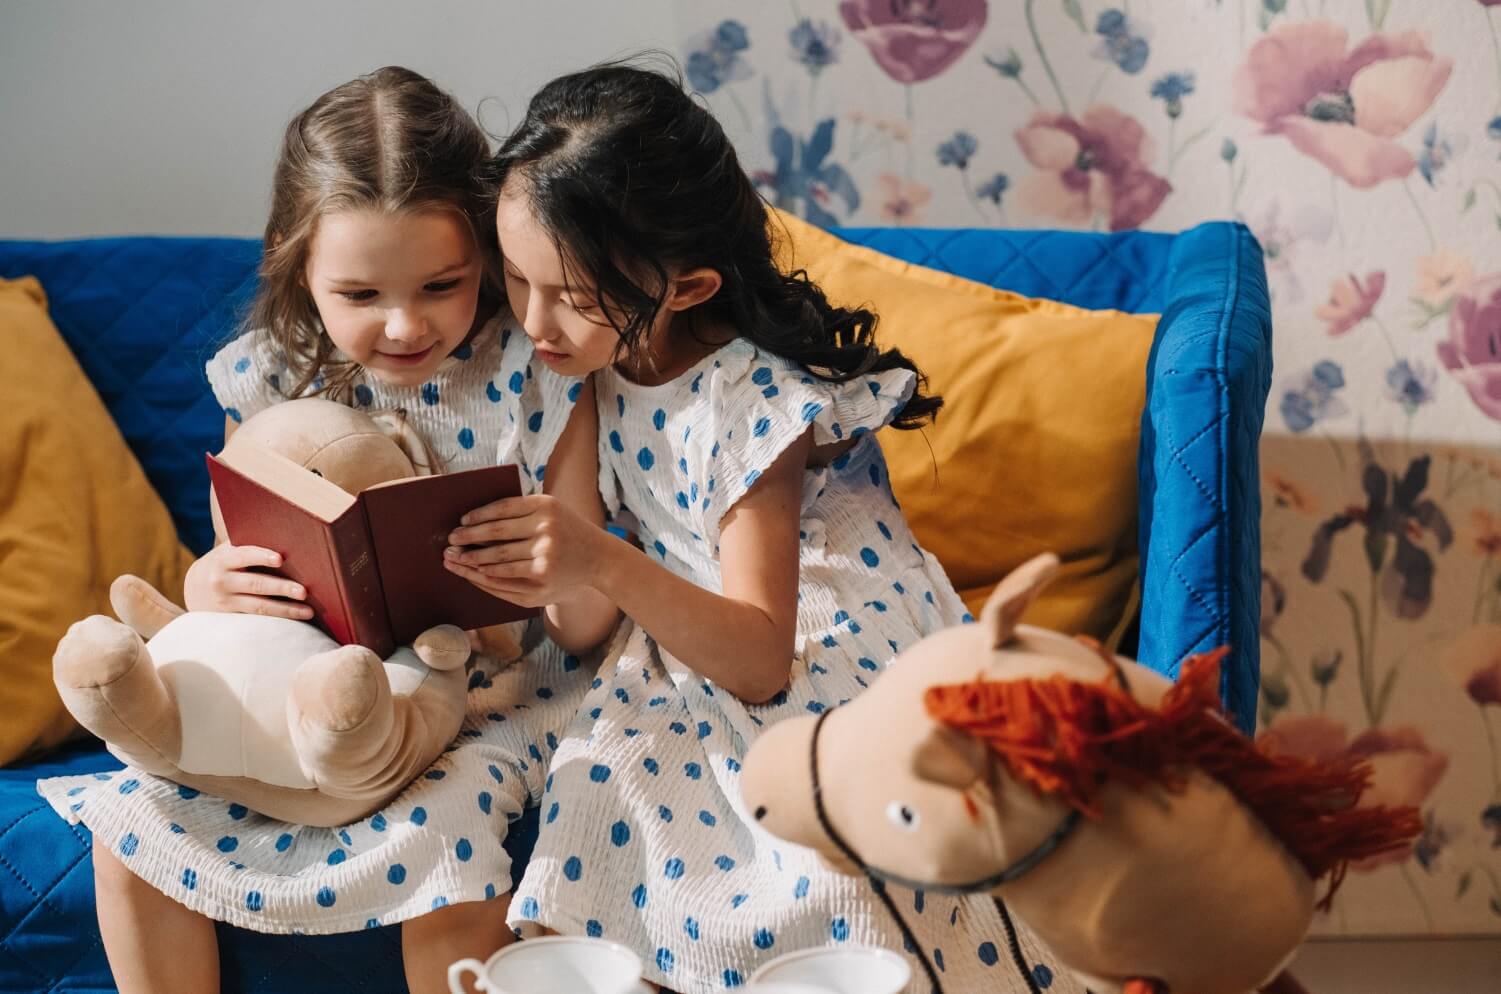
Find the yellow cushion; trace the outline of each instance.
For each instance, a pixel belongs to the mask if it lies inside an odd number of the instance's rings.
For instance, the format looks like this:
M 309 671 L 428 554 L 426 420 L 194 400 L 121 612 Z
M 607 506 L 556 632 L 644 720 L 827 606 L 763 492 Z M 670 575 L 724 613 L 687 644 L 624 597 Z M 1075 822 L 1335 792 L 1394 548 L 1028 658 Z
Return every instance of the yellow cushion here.
M 869 307 L 878 314 L 877 339 L 882 346 L 900 348 L 929 377 L 929 390 L 947 401 L 936 422 L 922 432 L 887 430 L 878 435 L 889 463 L 894 491 L 920 543 L 937 557 L 975 614 L 999 579 L 1041 551 L 1056 551 L 1065 563 L 1059 578 L 1025 616 L 1029 623 L 1110 640 L 1130 609 L 1138 567 L 1136 525 L 1139 422 L 1145 399 L 1145 365 L 1158 318 L 1111 311 L 1090 311 L 1052 301 L 1032 299 L 900 260 L 847 242 L 781 211 L 772 221 L 773 236 L 784 268 L 803 268 L 836 305 Z
M 52 653 L 68 625 L 93 613 L 109 614 L 108 587 L 117 574 L 134 572 L 180 603 L 183 576 L 193 557 L 178 541 L 171 519 L 92 386 L 48 316 L 44 291 L 33 277 L 0 282 L 0 383 L 4 384 L 3 414 L 0 418 L 0 716 L 0 765 L 55 745 L 79 731 L 62 706 L 52 680 Z

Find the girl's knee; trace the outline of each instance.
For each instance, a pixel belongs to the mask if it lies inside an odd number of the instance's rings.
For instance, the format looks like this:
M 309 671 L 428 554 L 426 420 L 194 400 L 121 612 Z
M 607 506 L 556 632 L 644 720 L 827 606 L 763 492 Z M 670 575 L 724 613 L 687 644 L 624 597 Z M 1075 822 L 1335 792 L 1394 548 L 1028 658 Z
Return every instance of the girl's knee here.
M 126 868 L 122 861 L 106 846 L 101 846 L 96 843 L 92 846 L 92 858 L 97 889 L 118 892 L 145 885 L 136 875 Z

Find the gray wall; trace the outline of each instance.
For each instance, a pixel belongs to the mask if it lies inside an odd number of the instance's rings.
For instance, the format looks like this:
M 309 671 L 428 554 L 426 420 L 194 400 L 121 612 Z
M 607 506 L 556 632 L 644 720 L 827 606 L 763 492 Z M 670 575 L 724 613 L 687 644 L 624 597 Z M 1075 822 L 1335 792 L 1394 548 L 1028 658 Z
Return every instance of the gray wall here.
M 264 224 L 272 165 L 282 129 L 291 116 L 330 86 L 385 64 L 402 64 L 435 78 L 497 134 L 518 118 L 530 93 L 552 76 L 603 59 L 650 47 L 680 49 L 668 0 L 407 0 L 237 0 L 0 0 L 0 237 L 62 237 L 121 234 L 258 234 Z

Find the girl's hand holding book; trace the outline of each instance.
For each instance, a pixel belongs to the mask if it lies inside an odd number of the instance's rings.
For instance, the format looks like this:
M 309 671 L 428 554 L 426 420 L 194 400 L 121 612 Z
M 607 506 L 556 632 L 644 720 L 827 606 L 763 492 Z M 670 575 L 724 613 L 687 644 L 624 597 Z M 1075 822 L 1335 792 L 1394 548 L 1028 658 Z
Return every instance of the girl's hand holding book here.
M 313 609 L 304 602 L 306 592 L 302 584 L 262 570 L 277 570 L 282 564 L 282 557 L 272 550 L 256 546 L 237 546 L 225 543 L 213 548 L 190 567 L 185 579 L 184 598 L 188 610 L 252 614 L 306 621 L 313 617 Z
M 445 553 L 447 568 L 494 595 L 527 607 L 539 607 L 567 601 L 589 586 L 593 568 L 603 553 L 602 544 L 615 539 L 557 498 L 543 493 L 493 502 L 465 515 L 460 526 L 449 535 L 451 546 Z

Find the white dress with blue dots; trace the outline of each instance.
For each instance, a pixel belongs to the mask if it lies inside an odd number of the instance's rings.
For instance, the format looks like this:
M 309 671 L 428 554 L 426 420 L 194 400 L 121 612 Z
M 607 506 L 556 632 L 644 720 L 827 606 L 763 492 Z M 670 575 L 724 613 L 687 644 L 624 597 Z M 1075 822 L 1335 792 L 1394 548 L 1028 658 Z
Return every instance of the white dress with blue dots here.
M 654 982 L 686 994 L 740 987 L 760 963 L 785 952 L 846 941 L 902 949 L 901 934 L 865 882 L 826 871 L 810 851 L 781 843 L 752 825 L 737 788 L 741 759 L 761 728 L 784 717 L 819 712 L 856 696 L 906 645 L 965 618 L 965 609 L 937 562 L 916 544 L 892 495 L 880 447 L 870 433 L 887 424 L 912 392 L 915 376 L 897 369 L 838 384 L 817 381 L 798 366 L 737 338 L 670 383 L 643 387 L 607 370 L 597 373 L 602 494 L 612 511 L 627 510 L 639 521 L 642 546 L 674 572 L 710 590 L 721 590 L 717 547 L 720 521 L 771 463 L 811 426 L 819 446 L 858 437 L 858 444 L 827 466 L 806 471 L 802 501 L 797 650 L 789 688 L 765 706 L 748 706 L 701 677 L 632 626 L 619 632 L 578 715 L 557 748 L 543 801 L 542 834 L 510 908 L 512 926 L 603 936 L 636 949 Z M 891 888 L 900 908 L 952 991 L 1025 990 L 1006 954 L 1001 923 L 989 899 L 928 895 Z M 1023 939 L 1031 963 L 1045 963 L 1036 942 Z
M 216 920 L 263 932 L 316 934 L 348 931 L 403 921 L 451 903 L 488 899 L 510 888 L 510 860 L 502 845 L 510 823 L 542 797 L 543 777 L 559 734 L 578 710 L 594 668 L 554 646 L 536 621 L 518 628 L 529 655 L 501 670 L 486 659 L 471 675 L 467 714 L 456 743 L 386 808 L 355 824 L 332 829 L 287 824 L 137 770 L 46 780 L 38 788 L 62 817 L 86 824 L 135 873 L 168 896 Z M 540 476 L 576 398 L 578 381 L 563 379 L 535 362 L 529 341 L 509 322 L 490 322 L 423 385 L 394 390 L 372 379 L 356 383 L 355 405 L 407 409 L 409 419 L 450 471 L 514 461 L 522 465 L 524 485 Z M 285 365 L 265 336 L 252 333 L 229 344 L 210 361 L 207 372 L 216 396 L 231 417 L 245 417 L 284 398 Z

